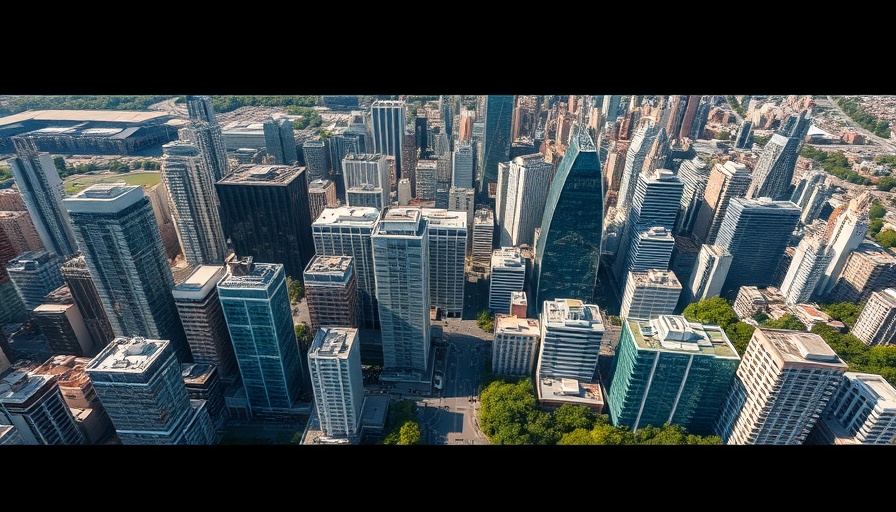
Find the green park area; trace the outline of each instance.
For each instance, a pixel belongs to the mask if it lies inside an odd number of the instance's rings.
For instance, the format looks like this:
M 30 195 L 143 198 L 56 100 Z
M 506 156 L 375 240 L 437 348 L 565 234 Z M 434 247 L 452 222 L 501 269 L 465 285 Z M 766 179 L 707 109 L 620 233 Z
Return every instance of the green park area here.
M 99 183 L 125 182 L 129 185 L 140 185 L 144 187 L 151 187 L 161 182 L 161 174 L 158 172 L 132 172 L 130 173 L 113 173 L 98 175 L 74 175 L 65 180 L 65 190 L 68 195 L 73 195 L 90 186 Z

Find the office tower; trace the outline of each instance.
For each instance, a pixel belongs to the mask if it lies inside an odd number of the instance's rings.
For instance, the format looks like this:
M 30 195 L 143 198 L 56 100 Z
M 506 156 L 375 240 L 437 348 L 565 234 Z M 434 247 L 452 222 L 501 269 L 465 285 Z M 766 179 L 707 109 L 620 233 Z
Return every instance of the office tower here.
M 42 304 L 46 295 L 64 284 L 60 269 L 61 261 L 57 256 L 46 251 L 31 251 L 22 254 L 8 262 L 6 270 L 16 289 L 26 309 L 30 311 Z
M 896 436 L 896 389 L 880 375 L 866 373 L 846 372 L 841 379 L 841 383 L 827 405 L 812 434 L 822 444 L 846 444 L 885 445 L 892 444 Z
M 104 346 L 105 342 L 95 343 L 89 332 L 78 307 L 74 302 L 68 288 L 64 285 L 48 293 L 44 302 L 32 310 L 32 317 L 46 337 L 53 354 L 64 354 L 76 356 L 93 356 Z
M 679 132 L 675 138 L 679 140 L 686 138 L 686 137 L 694 139 L 700 137 L 691 137 L 691 135 L 699 106 L 701 102 L 701 96 L 697 95 L 689 95 L 687 98 L 687 104 L 685 108 L 685 112 Z M 670 133 L 670 137 L 674 135 Z M 702 133 L 702 128 L 700 130 Z
M 186 362 L 190 360 L 190 352 L 171 292 L 174 282 L 151 205 L 140 186 L 129 186 L 122 183 L 94 185 L 64 200 L 72 221 L 78 245 L 81 249 L 114 333 L 123 336 L 143 336 L 168 340 L 179 360 Z
M 452 178 L 451 183 L 453 187 L 469 188 L 473 188 L 473 149 L 470 141 L 460 141 L 454 151 L 453 159 Z
M 514 97 L 508 95 L 502 96 L 488 95 L 485 100 L 485 108 L 484 115 L 485 129 L 483 139 L 483 163 L 478 173 L 478 189 L 480 196 L 484 197 L 488 193 L 488 183 L 497 183 L 497 162 L 504 162 L 510 159 L 509 153 L 512 139 L 512 120 Z
M 627 263 L 623 268 L 623 272 L 645 272 L 650 269 L 667 270 L 675 244 L 675 240 L 670 231 L 662 227 L 653 227 L 647 230 L 639 232 L 632 241 L 628 254 Z M 622 278 L 620 284 L 620 291 L 624 291 L 626 278 Z
M 717 164 L 713 167 L 694 221 L 693 235 L 703 243 L 714 244 L 729 204 L 732 197 L 743 197 L 751 179 L 749 171 L 743 164 L 729 161 L 724 164 Z
M 108 414 L 99 399 L 90 378 L 86 372 L 86 366 L 91 362 L 91 357 L 76 357 L 69 355 L 57 355 L 51 357 L 39 366 L 33 369 L 32 373 L 38 375 L 45 375 L 54 379 L 65 403 L 71 412 L 77 425 L 86 439 L 86 444 L 101 444 L 114 434 L 114 427 Z
M 721 295 L 727 297 L 734 295 L 740 286 L 751 285 L 763 287 L 772 284 L 772 277 L 782 258 L 789 239 L 798 222 L 800 211 L 796 205 L 789 201 L 772 201 L 767 198 L 756 199 L 734 198 L 730 201 L 716 240 L 715 245 L 728 250 L 732 256 L 732 262 Z
M 373 139 L 374 146 L 373 151 L 381 154 L 394 156 L 396 160 L 396 168 L 402 177 L 407 173 L 403 163 L 403 148 L 405 141 L 407 110 L 405 100 L 377 100 L 371 104 L 371 116 Z
M 382 334 L 384 373 L 395 374 L 397 380 L 423 380 L 429 363 L 430 347 L 430 292 L 428 224 L 419 209 L 403 208 L 388 208 L 383 214 L 371 237 L 373 245 L 373 256 L 376 281 L 376 290 Z
M 642 319 L 646 320 L 655 318 L 661 315 L 672 315 L 681 296 L 682 286 L 675 274 L 671 271 L 651 269 L 644 272 L 629 272 L 621 304 L 619 316 L 625 318 Z
M 639 177 L 659 131 L 659 127 L 649 118 L 644 118 L 632 139 L 627 151 L 616 205 L 627 209 L 631 205 L 636 186 Z
M 337 132 L 328 138 L 330 153 L 329 158 L 334 171 L 338 174 L 342 174 L 342 161 L 348 154 L 363 154 L 368 153 L 365 141 L 365 132 L 356 129 L 348 128 L 341 132 Z
M 356 442 L 360 439 L 361 423 L 361 413 L 365 400 L 357 329 L 344 327 L 325 327 L 316 331 L 315 336 L 308 353 L 308 362 L 317 415 L 324 435 L 331 438 L 346 438 Z
M 185 134 L 186 138 L 196 144 L 205 163 L 204 167 L 211 170 L 214 182 L 218 181 L 226 176 L 230 171 L 224 138 L 221 128 L 217 121 L 211 99 L 207 96 L 186 96 L 186 102 L 189 118 L 188 130 Z
M 652 143 L 650 150 L 645 157 L 641 171 L 642 174 L 652 174 L 656 169 L 666 168 L 671 164 L 670 147 L 667 135 L 666 128 L 660 127 Z
M 536 380 L 547 378 L 559 379 L 568 378 L 588 383 L 593 382 L 604 331 L 598 306 L 584 303 L 579 299 L 560 299 L 545 301 L 539 318 L 541 342 L 536 371 Z
M 709 168 L 703 160 L 698 157 L 682 161 L 677 172 L 677 176 L 683 185 L 679 211 L 674 232 L 690 234 L 693 230 L 700 205 L 703 199 L 710 172 Z
M 25 444 L 30 445 L 75 445 L 86 444 L 87 440 L 77 425 L 74 417 L 64 400 L 55 378 L 47 375 L 36 374 L 24 367 L 13 371 L 0 380 L 0 420 L 15 427 Z
M 495 333 L 492 345 L 492 373 L 514 377 L 528 377 L 532 376 L 539 347 L 540 329 L 538 320 L 512 315 L 496 314 L 494 319 Z
M 502 246 L 516 246 L 525 244 L 532 245 L 535 227 L 539 227 L 553 176 L 553 165 L 549 162 L 545 162 L 543 153 L 537 153 L 515 158 L 509 162 L 505 192 L 503 187 L 499 186 L 499 193 L 504 193 L 502 201 L 498 202 L 503 208 L 499 216 L 496 209 L 496 218 L 500 218 L 500 242 Z
M 752 128 L 752 121 L 744 121 L 739 126 L 735 134 L 734 141 L 734 147 L 740 149 L 749 149 L 753 137 Z
M 802 111 L 799 115 L 792 115 L 783 129 L 784 133 L 775 133 L 763 148 L 752 174 L 752 182 L 745 196 L 749 198 L 770 197 L 775 200 L 781 200 L 790 198 L 790 186 L 796 164 L 799 150 L 810 124 L 810 118 L 805 118 L 806 112 Z
M 307 180 L 311 181 L 329 178 L 331 165 L 326 140 L 318 139 L 310 139 L 303 142 L 302 147 L 307 175 Z
M 508 185 L 510 180 L 510 161 L 498 163 L 497 179 L 495 187 L 495 203 L 494 207 L 495 219 L 495 223 L 498 228 L 498 236 L 499 242 L 501 237 L 500 231 L 500 227 L 503 223 L 503 217 L 507 204 Z
M 86 365 L 86 371 L 102 404 L 112 420 L 122 444 L 137 445 L 212 444 L 216 436 L 206 408 L 193 408 L 181 374 L 181 366 L 168 340 L 147 339 L 140 337 L 117 337 Z
M 286 286 L 284 264 L 254 263 L 252 256 L 229 260 L 227 274 L 217 285 L 219 298 L 233 345 L 249 407 L 253 414 L 290 411 L 299 394 L 303 371 Z
M 706 96 L 701 98 L 696 109 L 688 136 L 692 140 L 702 139 L 708 119 L 709 114 L 714 104 L 714 96 Z
M 808 171 L 798 181 L 795 186 L 793 193 L 789 199 L 800 207 L 804 209 L 807 205 L 816 188 L 823 186 L 827 179 L 827 173 L 823 171 Z
M 833 187 L 827 179 L 811 190 L 809 196 L 804 205 L 801 206 L 802 212 L 800 220 L 802 224 L 807 225 L 818 219 L 827 203 L 833 191 Z
M 510 315 L 514 315 L 520 318 L 526 318 L 528 309 L 528 300 L 525 291 L 513 291 L 510 296 Z
M 686 287 L 686 299 L 688 303 L 719 296 L 731 266 L 732 256 L 728 250 L 714 245 L 702 244 Z
M 381 154 L 352 154 L 346 156 L 342 161 L 344 181 L 348 206 L 359 207 L 373 207 L 381 210 L 390 204 L 390 188 L 385 156 Z
M 69 217 L 63 205 L 64 192 L 62 183 L 50 153 L 40 153 L 34 148 L 24 147 L 34 142 L 25 137 L 17 149 L 17 155 L 6 162 L 10 168 L 17 187 L 21 194 L 36 230 L 46 250 L 62 257 L 68 257 L 75 253 L 77 246 Z
M 525 261 L 517 247 L 504 247 L 494 250 L 491 260 L 489 290 L 489 308 L 496 314 L 510 314 L 511 293 L 525 289 L 526 277 Z
M 789 305 L 808 302 L 812 299 L 815 287 L 824 269 L 827 265 L 831 256 L 825 241 L 821 236 L 811 235 L 806 235 L 799 243 L 780 287 L 781 292 Z
M 448 211 L 465 211 L 467 214 L 467 223 L 468 233 L 472 233 L 472 223 L 474 218 L 475 196 L 475 189 L 471 188 L 451 187 L 449 190 Z
M 473 264 L 486 269 L 490 267 L 494 236 L 494 213 L 487 208 L 478 208 L 475 213 L 473 218 L 472 247 L 472 258 Z
M 416 178 L 416 199 L 426 201 L 430 201 L 435 199 L 436 178 L 437 170 L 437 161 L 421 159 L 417 161 L 415 172 Z
M 200 400 L 205 402 L 208 414 L 215 429 L 222 430 L 227 417 L 224 389 L 218 366 L 213 364 L 197 363 L 183 363 L 181 367 L 181 375 L 189 396 L 192 402 Z
M 614 426 L 625 426 L 634 431 L 649 425 L 660 427 L 667 423 L 684 427 L 688 432 L 698 435 L 711 435 L 720 408 L 733 381 L 740 359 L 724 330 L 718 326 L 689 321 L 678 315 L 662 315 L 652 320 L 623 318 L 622 331 L 613 361 L 607 399 L 610 417 Z
M 108 318 L 101 299 L 95 286 L 85 259 L 83 255 L 78 255 L 65 262 L 60 268 L 64 281 L 72 296 L 73 301 L 77 305 L 86 327 L 97 348 L 102 348 L 115 338 L 111 324 Z
M 562 297 L 590 301 L 594 293 L 600 252 L 603 212 L 603 198 L 600 167 L 596 146 L 584 130 L 574 135 L 553 179 L 540 226 L 540 235 L 536 243 L 536 257 L 534 271 L 537 308 L 546 301 Z
M 437 308 L 448 318 L 460 318 L 463 312 L 465 273 L 464 268 L 468 237 L 466 213 L 422 207 L 421 212 L 428 225 L 430 292 L 431 307 Z
M 352 257 L 358 285 L 360 321 L 363 327 L 376 329 L 380 327 L 378 306 L 376 297 L 377 287 L 374 268 L 373 251 L 371 236 L 379 221 L 380 211 L 371 207 L 361 208 L 338 207 L 325 209 L 312 225 L 315 250 L 318 255 L 335 256 L 347 255 Z
M 619 114 L 621 99 L 622 97 L 618 95 L 605 95 L 601 107 L 601 111 L 603 118 L 614 121 Z
M 277 119 L 272 117 L 264 121 L 263 126 L 266 154 L 274 158 L 272 164 L 281 165 L 295 165 L 297 161 L 296 151 L 295 136 L 293 128 L 293 122 L 284 117 Z
M 25 445 L 26 443 L 15 427 L 11 425 L 0 425 L 0 446 L 9 445 Z
M 218 199 L 215 191 L 213 171 L 206 167 L 196 145 L 186 141 L 173 141 L 162 146 L 162 178 L 168 193 L 168 202 L 186 262 L 191 265 L 223 263 L 227 249 L 218 209 Z
M 321 212 L 328 206 L 338 206 L 339 202 L 337 198 L 335 183 L 331 180 L 314 180 L 309 183 L 308 188 L 310 219 L 313 221 L 317 219 Z
M 515 106 L 513 113 L 511 138 L 515 140 L 521 137 L 535 138 L 535 132 L 538 126 L 539 116 L 539 100 L 538 96 L 528 95 L 520 95 L 516 97 Z
M 402 154 L 401 158 L 403 165 L 401 169 L 397 169 L 396 173 L 396 177 L 409 179 L 411 195 L 413 198 L 416 193 L 416 172 L 415 172 L 418 156 L 418 149 L 414 140 L 415 134 L 412 132 L 406 132 L 403 139 Z
M 306 302 L 309 311 L 311 332 L 316 332 L 322 327 L 332 326 L 357 328 L 359 324 L 359 304 L 357 278 L 352 256 L 327 256 L 315 255 L 306 268 L 303 275 Z
M 238 370 L 236 364 L 233 347 L 220 302 L 216 285 L 225 275 L 225 267 L 221 265 L 202 265 L 195 268 L 185 280 L 174 287 L 172 293 L 186 336 L 195 363 L 216 365 L 220 370 L 222 377 L 228 380 L 235 380 Z
M 872 292 L 896 285 L 896 258 L 877 244 L 869 243 L 861 243 L 849 256 L 837 282 L 828 296 L 828 302 L 847 302 L 858 303 L 866 301 Z
M 411 186 L 410 179 L 404 178 L 399 180 L 397 190 L 397 201 L 399 206 L 408 206 L 412 197 Z
M 0 211 L 26 211 L 27 208 L 24 201 L 21 193 L 16 189 L 10 188 L 0 189 Z
M 216 184 L 221 203 L 220 208 L 225 234 L 230 238 L 236 253 L 250 255 L 260 261 L 283 264 L 286 275 L 297 279 L 314 253 L 310 227 L 311 223 L 305 169 L 297 166 L 251 165 L 240 165 L 227 177 Z
M 12 253 L 16 255 L 29 251 L 41 251 L 45 250 L 44 246 L 35 228 L 30 215 L 27 211 L 0 211 L 0 232 L 4 238 L 0 238 L 0 243 L 8 243 L 12 248 Z
M 676 139 L 681 129 L 686 111 L 688 100 L 688 96 L 677 95 L 673 95 L 669 97 L 666 108 L 669 112 L 663 127 L 666 133 L 672 139 Z
M 890 345 L 896 335 L 896 289 L 888 288 L 881 291 L 872 292 L 856 320 L 851 333 L 867 345 Z
M 867 192 L 851 200 L 846 208 L 837 208 L 828 220 L 825 234 L 831 257 L 816 287 L 816 294 L 821 297 L 826 296 L 834 286 L 842 271 L 849 254 L 855 250 L 864 239 L 868 229 L 869 221 L 868 213 L 871 202 L 871 194 Z
M 761 328 L 755 328 L 722 407 L 714 432 L 727 444 L 750 444 L 793 445 L 802 444 L 814 426 L 837 387 L 847 366 L 818 334 L 807 332 Z

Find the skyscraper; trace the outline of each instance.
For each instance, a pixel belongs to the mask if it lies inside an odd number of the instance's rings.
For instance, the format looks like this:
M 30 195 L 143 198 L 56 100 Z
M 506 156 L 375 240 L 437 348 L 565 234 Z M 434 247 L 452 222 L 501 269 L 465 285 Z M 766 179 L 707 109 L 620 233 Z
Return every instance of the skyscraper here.
M 535 276 L 536 302 L 539 308 L 547 300 L 559 298 L 576 298 L 589 302 L 594 295 L 601 244 L 603 206 L 602 180 L 597 150 L 593 142 L 584 130 L 579 130 L 573 137 L 552 181 L 540 227 L 540 235 L 536 244 Z
M 338 206 L 339 202 L 337 198 L 335 183 L 331 180 L 315 180 L 310 182 L 308 191 L 309 199 L 310 218 L 313 223 L 327 206 Z
M 622 332 L 613 362 L 607 400 L 611 420 L 615 426 L 626 426 L 634 431 L 649 425 L 660 427 L 667 423 L 683 426 L 690 434 L 711 435 L 721 405 L 734 378 L 740 359 L 724 330 L 718 326 L 686 321 L 685 317 L 674 315 L 662 315 L 652 320 L 623 319 Z
M 480 208 L 476 210 L 473 221 L 472 244 L 472 260 L 474 265 L 487 269 L 490 265 L 494 238 L 494 214 L 489 208 Z
M 848 257 L 859 245 L 864 239 L 868 229 L 869 221 L 868 213 L 871 201 L 871 195 L 868 191 L 851 200 L 846 208 L 837 208 L 829 218 L 826 228 L 825 237 L 831 256 L 816 286 L 816 294 L 821 297 L 825 297 L 832 289 L 839 278 Z
M 64 193 L 62 183 L 52 157 L 47 153 L 40 153 L 34 148 L 27 147 L 28 143 L 34 144 L 29 138 L 23 138 L 17 150 L 17 156 L 7 161 L 34 225 L 46 250 L 66 259 L 74 254 L 78 248 L 72 231 L 71 222 L 63 204 Z
M 44 301 L 32 311 L 32 317 L 46 337 L 53 354 L 63 354 L 77 356 L 92 356 L 105 346 L 104 340 L 95 343 L 88 330 L 78 307 L 74 302 L 71 294 L 67 287 L 63 285 L 49 293 Z
M 0 243 L 8 243 L 12 248 L 12 254 L 18 255 L 28 251 L 40 251 L 45 250 L 44 246 L 35 228 L 30 215 L 27 211 L 0 211 L 0 239 Z
M 27 310 L 30 311 L 42 304 L 46 295 L 64 284 L 60 268 L 61 262 L 57 256 L 46 251 L 31 251 L 22 254 L 8 262 L 6 270 L 21 298 Z
M 525 261 L 517 247 L 504 247 L 494 250 L 491 260 L 491 266 L 489 282 L 489 308 L 496 314 L 510 314 L 511 293 L 524 290 L 526 281 L 526 268 Z
M 485 197 L 488 192 L 488 184 L 497 182 L 497 164 L 510 159 L 509 153 L 512 139 L 512 121 L 514 97 L 507 95 L 503 96 L 487 95 L 485 102 L 485 110 L 484 114 L 485 128 L 483 142 L 483 165 L 478 174 L 478 190 L 481 197 Z
M 187 96 L 186 101 L 189 117 L 188 131 L 184 134 L 187 139 L 195 143 L 202 158 L 205 162 L 204 168 L 211 170 L 214 182 L 218 181 L 229 174 L 230 168 L 227 157 L 226 147 L 222 130 L 216 119 L 211 98 L 207 96 Z
M 509 162 L 506 187 L 499 186 L 499 192 L 506 194 L 496 205 L 500 204 L 504 209 L 495 217 L 500 218 L 500 245 L 505 246 L 516 246 L 533 243 L 535 227 L 539 227 L 553 176 L 553 165 L 545 161 L 542 153 L 536 153 L 515 158 Z
M 732 256 L 728 250 L 714 245 L 702 244 L 686 287 L 686 302 L 688 303 L 719 296 L 731 265 Z
M 872 292 L 867 302 L 862 309 L 853 326 L 851 333 L 867 345 L 890 345 L 896 337 L 896 289 L 888 288 L 884 290 Z
M 273 164 L 282 165 L 294 165 L 297 161 L 295 137 L 292 121 L 284 117 L 276 119 L 272 117 L 264 121 L 263 126 L 265 141 L 265 148 L 268 155 L 274 158 Z
M 472 225 L 474 216 L 475 198 L 475 189 L 471 188 L 451 187 L 449 190 L 449 197 L 448 210 L 453 211 L 463 211 L 467 213 L 467 222 L 468 234 L 472 234 Z
M 460 318 L 463 312 L 465 275 L 464 268 L 468 237 L 466 213 L 422 207 L 421 212 L 428 225 L 430 284 L 430 295 L 431 307 L 439 308 L 444 315 L 451 318 Z
M 404 144 L 404 138 L 407 114 L 407 107 L 404 100 L 378 100 L 371 104 L 371 117 L 374 147 L 374 152 L 395 157 L 397 174 L 403 176 L 408 172 L 402 164 L 403 160 L 402 148 Z
M 827 444 L 879 444 L 884 445 L 891 444 L 896 438 L 896 389 L 880 375 L 865 373 L 847 372 L 843 374 L 842 381 L 826 407 L 812 434 Z
M 644 272 L 630 272 L 626 281 L 626 287 L 623 293 L 619 316 L 623 318 L 628 318 L 649 320 L 662 315 L 672 315 L 681 296 L 682 286 L 673 271 L 651 269 Z
M 784 133 L 773 134 L 771 138 L 763 148 L 752 174 L 752 182 L 745 197 L 751 198 L 770 197 L 774 200 L 790 199 L 790 186 L 796 163 L 799 149 L 809 127 L 809 118 L 805 117 L 805 110 L 796 117 L 790 118 L 792 129 Z
M 190 265 L 211 264 L 222 264 L 226 255 L 226 245 L 218 210 L 218 200 L 214 187 L 213 169 L 207 168 L 196 144 L 185 141 L 175 141 L 163 145 L 162 178 L 168 192 L 169 206 L 185 258 Z
M 430 201 L 435 200 L 435 194 L 436 190 L 438 163 L 434 160 L 418 159 L 415 170 L 416 180 L 416 193 L 415 198 L 424 201 Z
M 381 210 L 390 204 L 390 188 L 385 156 L 381 154 L 349 154 L 342 160 L 343 176 L 346 193 L 347 205 L 354 207 L 373 207 Z
M 721 295 L 728 298 L 733 297 L 740 286 L 749 285 L 763 287 L 772 284 L 772 277 L 782 258 L 790 236 L 799 221 L 800 209 L 790 201 L 772 201 L 767 198 L 756 199 L 732 198 L 714 244 L 731 252 L 732 262 Z
M 122 444 L 172 445 L 181 444 L 213 444 L 215 436 L 210 416 L 203 403 L 193 407 L 181 374 L 181 367 L 168 340 L 147 339 L 140 337 L 118 337 L 87 364 L 85 369 L 103 406 L 111 418 Z
M 169 340 L 172 348 L 180 361 L 187 362 L 192 358 L 171 292 L 174 282 L 151 204 L 140 186 L 129 186 L 123 183 L 93 185 L 64 201 L 72 221 L 78 245 L 82 250 L 91 275 L 114 333 L 124 336 L 144 336 Z
M 225 267 L 221 265 L 200 265 L 181 283 L 175 286 L 172 292 L 193 358 L 194 362 L 202 364 L 212 364 L 217 366 L 222 377 L 229 381 L 234 380 L 238 373 L 233 347 L 218 295 L 217 284 L 225 275 Z
M 403 208 L 387 208 L 383 214 L 371 237 L 373 245 L 373 257 L 376 280 L 376 289 L 382 333 L 384 363 L 381 378 L 403 381 L 423 381 L 429 364 L 430 346 L 430 292 L 428 222 L 423 218 L 419 209 Z
M 701 102 L 701 96 L 697 95 L 689 95 L 687 98 L 687 103 L 683 120 L 677 138 L 680 140 L 686 137 L 694 139 L 699 138 L 699 136 L 692 137 L 693 128 L 698 109 Z M 700 128 L 700 132 L 702 132 L 702 128 Z M 674 134 L 670 134 L 671 137 Z
M 650 118 L 644 118 L 632 139 L 627 151 L 617 199 L 617 207 L 630 208 L 638 179 L 644 167 L 644 163 L 652 148 L 659 129 L 656 123 Z
M 0 381 L 0 419 L 16 428 L 24 443 L 28 445 L 76 445 L 85 444 L 87 440 L 77 425 L 71 411 L 66 405 L 55 378 L 47 375 L 35 374 L 26 368 L 14 370 Z
M 820 417 L 848 367 L 819 335 L 813 333 L 760 327 L 755 329 L 722 406 L 714 431 L 727 444 L 750 444 L 793 445 L 802 444 Z
M 460 141 L 454 151 L 453 159 L 452 178 L 451 183 L 453 187 L 469 188 L 473 188 L 473 152 L 472 145 L 467 141 Z
M 305 168 L 294 166 L 256 165 L 248 164 L 239 166 L 227 177 L 215 184 L 222 204 L 220 208 L 224 232 L 230 239 L 236 254 L 251 255 L 259 261 L 283 264 L 286 275 L 298 279 L 307 263 L 315 253 L 310 228 L 311 224 Z
M 713 167 L 697 212 L 693 228 L 693 235 L 703 243 L 714 244 L 731 198 L 736 197 L 743 197 L 751 179 L 750 174 L 745 165 L 729 161 L 724 164 L 717 164 Z
M 329 256 L 315 255 L 305 269 L 303 277 L 306 301 L 309 313 L 311 332 L 316 333 L 321 327 L 345 327 L 357 328 L 359 324 L 359 304 L 357 279 L 352 256 Z
M 67 261 L 62 265 L 60 270 L 74 302 L 78 307 L 87 329 L 98 348 L 103 347 L 115 338 L 112 327 L 83 255 L 78 255 Z
M 831 256 L 824 239 L 820 236 L 807 235 L 799 242 L 787 272 L 780 286 L 780 290 L 788 304 L 797 304 L 807 302 L 812 299 L 816 285 Z
M 227 274 L 217 285 L 219 298 L 233 345 L 249 407 L 253 415 L 261 413 L 287 413 L 292 409 L 300 390 L 303 371 L 286 288 L 284 266 L 280 264 L 255 263 L 252 257 L 229 260 Z
M 315 408 L 324 435 L 333 438 L 345 438 L 355 441 L 359 440 L 361 428 L 361 414 L 365 400 L 357 329 L 344 327 L 324 327 L 317 330 L 308 354 L 308 362 L 315 402 Z
M 540 330 L 538 320 L 512 315 L 497 314 L 494 318 L 495 333 L 492 345 L 492 372 L 499 375 L 505 375 L 513 377 L 528 377 L 532 375 L 535 368 L 536 356 L 539 350 Z
M 675 229 L 676 233 L 690 234 L 693 230 L 699 208 L 704 195 L 709 176 L 710 170 L 704 161 L 697 156 L 692 159 L 682 161 L 677 172 L 677 176 L 683 185 L 679 211 L 676 222 Z
M 327 179 L 330 177 L 330 172 L 331 164 L 326 140 L 318 139 L 308 139 L 303 142 L 302 149 L 308 181 Z
M 896 258 L 877 244 L 869 243 L 862 243 L 850 254 L 837 282 L 828 296 L 829 302 L 848 302 L 857 303 L 866 301 L 872 292 L 896 285 Z
M 541 342 L 536 371 L 537 380 L 548 378 L 559 379 L 568 378 L 588 383 L 592 382 L 597 366 L 604 330 L 598 306 L 584 303 L 580 300 L 561 298 L 545 302 L 539 317 Z

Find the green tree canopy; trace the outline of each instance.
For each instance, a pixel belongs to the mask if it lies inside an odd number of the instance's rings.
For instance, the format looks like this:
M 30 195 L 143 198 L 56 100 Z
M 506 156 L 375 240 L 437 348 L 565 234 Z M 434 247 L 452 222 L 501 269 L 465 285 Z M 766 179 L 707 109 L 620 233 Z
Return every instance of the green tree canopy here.
M 886 229 L 881 231 L 876 235 L 875 239 L 882 247 L 889 248 L 896 246 L 896 232 L 890 229 Z
M 402 445 L 416 445 L 421 443 L 421 433 L 419 425 L 416 421 L 407 421 L 401 426 L 399 433 L 399 440 L 397 444 Z
M 776 329 L 784 329 L 802 331 L 806 331 L 806 325 L 795 316 L 789 313 L 788 313 L 777 319 L 770 319 L 764 322 L 761 326 Z
M 301 301 L 304 297 L 304 287 L 302 281 L 293 279 L 291 277 L 287 276 L 286 280 L 287 284 L 287 288 L 290 302 L 296 303 Z
M 315 333 L 312 333 L 309 324 L 302 322 L 295 325 L 294 328 L 298 344 L 302 352 L 305 353 L 309 350 L 314 338 Z
M 873 219 L 882 218 L 886 213 L 886 209 L 878 200 L 874 200 L 871 205 L 869 209 L 869 218 Z
M 484 331 L 491 333 L 494 329 L 494 316 L 492 312 L 488 310 L 481 310 L 477 316 L 477 326 Z
M 864 304 L 864 303 L 857 304 L 849 302 L 836 302 L 838 303 L 822 304 L 820 305 L 821 309 L 831 317 L 832 319 L 841 321 L 846 325 L 851 328 L 854 324 Z
M 876 185 L 879 190 L 886 191 L 891 191 L 896 185 L 896 178 L 888 176 L 884 176 L 877 180 Z
M 720 297 L 716 297 L 701 300 L 690 304 L 683 310 L 682 314 L 686 319 L 707 324 L 713 324 L 718 325 L 724 328 L 734 323 L 738 322 L 739 319 L 728 301 Z

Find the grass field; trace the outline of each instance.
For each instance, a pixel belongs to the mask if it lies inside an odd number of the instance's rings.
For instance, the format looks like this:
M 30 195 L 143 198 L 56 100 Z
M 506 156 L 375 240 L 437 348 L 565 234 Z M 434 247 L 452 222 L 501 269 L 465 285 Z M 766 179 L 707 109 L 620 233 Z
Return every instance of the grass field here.
M 66 194 L 73 195 L 77 193 L 91 185 L 98 183 L 124 182 L 130 185 L 140 185 L 146 187 L 151 187 L 161 182 L 161 174 L 158 172 L 129 172 L 131 173 L 94 175 L 78 175 L 67 178 L 65 185 Z

